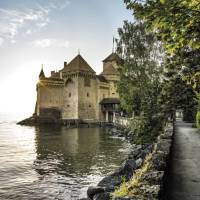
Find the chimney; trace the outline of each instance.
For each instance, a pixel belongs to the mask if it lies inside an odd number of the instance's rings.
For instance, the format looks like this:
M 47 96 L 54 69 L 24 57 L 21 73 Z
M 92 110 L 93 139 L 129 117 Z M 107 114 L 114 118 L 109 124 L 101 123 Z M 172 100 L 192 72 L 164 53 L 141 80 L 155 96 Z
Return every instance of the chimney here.
M 64 68 L 67 67 L 67 62 L 65 60 L 64 64 Z

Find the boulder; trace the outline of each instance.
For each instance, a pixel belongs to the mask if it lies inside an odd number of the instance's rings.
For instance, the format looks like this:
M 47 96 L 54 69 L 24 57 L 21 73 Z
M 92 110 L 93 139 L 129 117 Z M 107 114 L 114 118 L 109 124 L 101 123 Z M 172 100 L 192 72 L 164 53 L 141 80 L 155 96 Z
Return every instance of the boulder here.
M 148 184 L 153 185 L 161 185 L 163 179 L 164 173 L 164 171 L 150 171 L 142 175 L 141 179 L 142 179 L 145 183 L 147 180 Z
M 105 191 L 112 191 L 114 190 L 116 186 L 118 186 L 122 183 L 124 179 L 127 181 L 132 177 L 133 173 L 136 168 L 136 164 L 134 159 L 128 159 L 124 161 L 122 165 L 118 170 L 102 179 L 99 183 L 98 186 L 100 187 L 104 187 L 105 189 Z
M 166 166 L 166 154 L 164 152 L 158 151 L 160 152 L 156 152 L 152 157 L 152 168 L 155 170 L 161 171 L 165 170 Z
M 102 192 L 104 193 L 99 193 L 94 196 L 93 199 L 94 200 L 110 200 L 110 193 L 106 192 Z
M 114 191 L 115 187 L 120 185 L 122 182 L 122 178 L 119 174 L 115 173 L 111 174 L 103 178 L 98 184 L 99 187 L 104 187 L 105 189 L 105 191 L 109 192 Z
M 161 151 L 168 155 L 170 152 L 171 142 L 172 142 L 170 138 L 170 140 L 168 139 L 160 139 L 157 143 L 157 151 Z
M 113 200 L 138 200 L 136 198 L 130 197 L 117 197 Z
M 104 192 L 104 188 L 100 187 L 96 187 L 90 186 L 87 191 L 87 196 L 91 199 L 93 199 L 93 196 L 99 193 L 100 193 Z
M 142 197 L 146 197 L 144 199 L 152 200 L 154 199 L 158 199 L 160 190 L 160 185 L 144 185 L 140 188 L 141 190 L 141 194 L 144 196 Z
M 144 160 L 142 158 L 138 158 L 135 162 L 136 162 L 136 169 L 140 168 L 142 165 Z

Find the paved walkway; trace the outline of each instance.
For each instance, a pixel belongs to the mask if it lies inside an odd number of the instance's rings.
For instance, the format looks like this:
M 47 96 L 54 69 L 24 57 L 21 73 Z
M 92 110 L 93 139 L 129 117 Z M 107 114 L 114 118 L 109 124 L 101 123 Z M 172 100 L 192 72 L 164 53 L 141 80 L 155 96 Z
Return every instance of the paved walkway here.
M 192 124 L 179 121 L 176 121 L 176 129 L 174 137 L 174 142 L 172 152 L 172 156 L 168 177 L 164 198 L 164 200 L 200 200 L 200 133 L 197 129 L 192 127 Z

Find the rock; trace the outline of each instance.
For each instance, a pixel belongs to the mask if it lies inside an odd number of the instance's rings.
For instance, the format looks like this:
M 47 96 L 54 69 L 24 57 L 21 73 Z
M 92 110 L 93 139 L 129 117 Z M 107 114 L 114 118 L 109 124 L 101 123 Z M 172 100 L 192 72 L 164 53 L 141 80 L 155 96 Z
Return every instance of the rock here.
M 133 158 L 136 159 L 137 158 L 140 153 L 141 155 L 142 147 L 141 145 L 136 145 L 138 146 L 135 146 L 131 153 L 130 152 L 129 158 Z
M 172 137 L 173 133 L 169 132 L 166 132 L 162 134 L 159 136 L 159 139 L 172 139 Z
M 152 149 L 152 145 L 146 144 L 148 145 L 143 146 L 140 152 L 136 157 L 136 159 L 142 158 L 144 160 L 146 156 L 150 153 L 151 153 Z
M 94 200 L 110 200 L 110 193 L 106 192 L 102 192 L 104 193 L 99 193 L 94 196 L 93 199 Z
M 143 163 L 143 159 L 142 158 L 138 158 L 136 161 L 136 169 L 140 168 L 141 167 Z
M 162 151 L 166 154 L 168 155 L 170 151 L 171 143 L 173 141 L 165 139 L 162 139 L 158 141 L 157 144 L 157 151 Z
M 161 185 L 163 179 L 164 173 L 164 171 L 151 171 L 149 172 L 148 172 L 142 175 L 141 179 L 145 182 L 146 182 L 147 180 L 148 184 L 153 185 Z
M 118 172 L 119 174 L 120 175 L 126 178 L 126 181 L 130 179 L 132 177 L 134 170 L 135 172 L 136 167 L 136 163 L 134 159 L 128 159 L 124 161 L 121 167 Z
M 131 197 L 133 198 L 127 197 L 117 197 L 113 200 L 136 200 L 138 199 Z
M 122 184 L 123 179 L 122 175 L 119 174 L 119 171 L 117 171 L 109 175 L 104 178 L 99 182 L 98 186 L 106 188 L 105 189 L 105 191 L 110 192 L 110 191 L 114 191 L 114 190 L 116 186 L 120 186 L 121 182 Z
M 160 190 L 160 185 L 144 185 L 139 189 L 141 189 L 141 193 L 145 199 L 151 200 L 156 199 L 158 199 L 159 194 Z
M 98 186 L 106 188 L 105 189 L 105 191 L 109 192 L 114 191 L 115 187 L 120 185 L 122 182 L 122 178 L 119 174 L 115 173 L 112 174 L 107 176 L 102 179 L 98 184 Z
M 152 157 L 152 168 L 155 170 L 161 171 L 165 170 L 166 166 L 166 154 L 163 152 L 156 152 Z
M 99 193 L 100 193 L 104 192 L 104 188 L 100 187 L 92 187 L 92 186 L 88 188 L 87 193 L 88 197 L 91 199 L 93 199 L 93 196 Z
M 136 164 L 134 159 L 128 159 L 124 161 L 122 165 L 118 170 L 102 179 L 99 183 L 98 186 L 103 187 L 105 187 L 105 191 L 112 191 L 114 190 L 116 186 L 118 186 L 122 183 L 124 178 L 125 178 L 126 182 L 127 181 L 132 177 L 133 173 L 136 168 Z

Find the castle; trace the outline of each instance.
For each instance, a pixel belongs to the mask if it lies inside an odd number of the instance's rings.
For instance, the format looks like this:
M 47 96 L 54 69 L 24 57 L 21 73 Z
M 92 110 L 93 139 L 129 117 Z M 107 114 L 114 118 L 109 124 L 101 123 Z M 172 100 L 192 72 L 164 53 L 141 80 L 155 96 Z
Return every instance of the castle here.
M 39 80 L 37 84 L 37 100 L 36 104 L 35 115 L 39 117 L 45 117 L 64 120 L 86 120 L 103 121 L 105 122 L 112 121 L 115 110 L 119 107 L 119 95 L 116 88 L 116 83 L 119 79 L 119 68 L 122 64 L 122 59 L 115 53 L 111 53 L 107 58 L 103 60 L 103 71 L 100 75 L 96 75 L 96 73 L 89 65 L 79 53 L 70 63 L 64 62 L 64 67 L 58 72 L 52 71 L 50 77 L 46 77 L 42 68 L 39 76 Z

